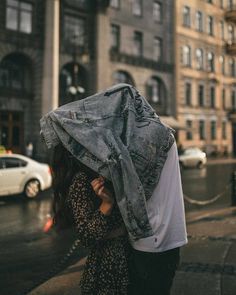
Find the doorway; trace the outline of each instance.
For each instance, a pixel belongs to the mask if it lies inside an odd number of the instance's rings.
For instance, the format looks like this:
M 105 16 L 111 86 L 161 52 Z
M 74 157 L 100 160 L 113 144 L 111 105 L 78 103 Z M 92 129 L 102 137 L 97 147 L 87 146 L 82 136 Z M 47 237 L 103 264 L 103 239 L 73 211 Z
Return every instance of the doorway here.
M 0 113 L 0 145 L 3 145 L 7 150 L 11 150 L 14 153 L 23 153 L 23 140 L 24 136 L 23 131 L 23 114 L 22 112 L 2 111 Z

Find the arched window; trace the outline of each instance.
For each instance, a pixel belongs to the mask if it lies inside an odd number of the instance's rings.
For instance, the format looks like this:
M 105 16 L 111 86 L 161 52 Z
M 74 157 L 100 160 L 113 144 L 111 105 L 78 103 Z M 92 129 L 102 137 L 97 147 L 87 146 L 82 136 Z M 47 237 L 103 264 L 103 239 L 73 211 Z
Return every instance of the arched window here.
M 124 83 L 125 83 L 135 86 L 134 83 L 134 81 L 130 74 L 124 71 L 118 71 L 114 72 L 112 76 L 113 80 L 113 84 Z
M 235 60 L 232 58 L 230 58 L 229 61 L 229 72 L 230 76 L 235 77 Z
M 32 94 L 33 85 L 32 74 L 32 67 L 31 62 L 29 58 L 22 54 L 14 53 L 16 54 L 11 54 L 5 57 L 0 63 L 0 87 L 4 93 L 6 91 L 13 94 L 17 96 L 23 96 L 26 94 Z
M 87 85 L 87 76 L 86 71 L 82 65 L 71 62 L 63 66 L 60 73 L 59 82 L 59 89 L 60 105 L 86 97 L 88 88 Z
M 191 64 L 191 49 L 190 47 L 185 45 L 182 50 L 183 50 L 183 65 L 185 66 L 189 66 L 190 68 Z
M 151 77 L 148 81 L 146 85 L 146 89 L 147 99 L 149 100 L 151 104 L 154 104 L 154 106 L 158 106 L 158 111 L 161 115 L 162 114 L 166 113 L 166 105 L 167 97 L 166 88 L 163 82 L 160 78 L 156 77 Z
M 190 27 L 191 25 L 191 16 L 190 7 L 186 6 L 184 6 L 183 9 L 182 13 L 183 15 L 183 25 L 187 27 Z
M 203 50 L 198 48 L 196 50 L 196 66 L 198 70 L 204 69 L 203 68 L 204 65 L 203 64 L 204 59 L 203 56 Z
M 228 1 L 227 5 L 229 9 L 232 9 L 234 4 L 234 1 L 232 0 L 228 0 L 227 3 Z
M 210 72 L 214 72 L 215 68 L 214 58 L 214 54 L 211 52 L 209 52 L 207 56 L 208 66 L 208 71 Z
M 196 29 L 201 32 L 203 31 L 203 16 L 201 11 L 197 11 L 196 14 Z
M 229 44 L 233 44 L 232 43 L 234 40 L 234 28 L 231 24 L 229 25 L 228 26 L 228 40 Z
M 223 55 L 222 54 L 219 58 L 219 61 L 221 65 L 221 72 L 224 76 L 225 72 L 225 59 Z

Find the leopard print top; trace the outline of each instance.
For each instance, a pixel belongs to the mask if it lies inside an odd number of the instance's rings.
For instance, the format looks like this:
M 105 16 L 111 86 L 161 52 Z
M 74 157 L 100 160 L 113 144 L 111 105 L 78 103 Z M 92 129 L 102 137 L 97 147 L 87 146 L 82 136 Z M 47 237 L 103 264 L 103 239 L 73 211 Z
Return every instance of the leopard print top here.
M 129 282 L 128 273 L 128 257 L 130 252 L 130 248 L 127 236 L 122 236 L 110 239 L 105 237 L 111 232 L 123 224 L 122 218 L 116 204 L 109 216 L 104 215 L 99 209 L 101 201 L 94 192 L 90 183 L 92 181 L 87 174 L 83 172 L 79 172 L 74 178 L 70 187 L 68 197 L 66 201 L 69 211 L 72 216 L 73 224 L 75 228 L 82 245 L 89 248 L 90 250 L 80 284 L 82 295 L 127 295 L 127 291 Z

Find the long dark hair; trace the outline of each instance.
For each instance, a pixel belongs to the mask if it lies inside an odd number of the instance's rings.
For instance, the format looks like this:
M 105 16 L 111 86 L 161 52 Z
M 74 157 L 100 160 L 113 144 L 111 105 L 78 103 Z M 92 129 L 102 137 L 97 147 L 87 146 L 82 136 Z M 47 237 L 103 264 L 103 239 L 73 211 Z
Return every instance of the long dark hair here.
M 71 225 L 71 219 L 67 211 L 67 208 L 65 202 L 68 195 L 69 188 L 76 173 L 80 171 L 84 171 L 91 179 L 98 177 L 98 174 L 77 160 L 62 144 L 58 144 L 54 149 L 51 158 L 51 163 L 53 179 L 53 189 L 54 193 L 52 205 L 53 215 L 53 223 L 56 229 L 65 229 Z

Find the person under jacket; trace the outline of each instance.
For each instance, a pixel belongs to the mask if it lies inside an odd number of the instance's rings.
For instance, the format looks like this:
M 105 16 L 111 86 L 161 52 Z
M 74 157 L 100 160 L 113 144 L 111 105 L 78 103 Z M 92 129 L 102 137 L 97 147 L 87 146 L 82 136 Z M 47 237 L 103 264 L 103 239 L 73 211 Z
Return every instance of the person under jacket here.
M 41 134 L 48 148 L 54 147 L 60 142 L 75 157 L 84 164 L 112 182 L 114 188 L 116 200 L 127 230 L 133 241 L 154 235 L 147 213 L 147 203 L 157 185 L 169 151 L 175 141 L 172 129 L 162 123 L 154 110 L 143 96 L 132 86 L 128 84 L 118 84 L 106 90 L 81 100 L 66 104 L 50 112 L 42 117 L 40 121 L 41 129 Z

